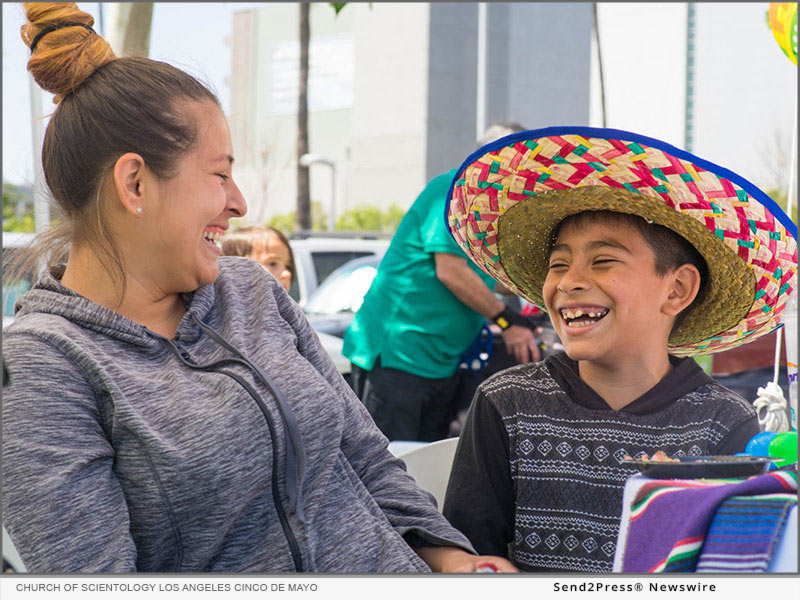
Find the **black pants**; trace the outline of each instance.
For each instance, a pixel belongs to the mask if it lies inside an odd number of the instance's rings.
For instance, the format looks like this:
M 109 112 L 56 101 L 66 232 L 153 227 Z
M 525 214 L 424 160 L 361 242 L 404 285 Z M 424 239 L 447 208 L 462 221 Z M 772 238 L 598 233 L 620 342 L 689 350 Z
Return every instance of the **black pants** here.
M 401 370 L 381 367 L 379 358 L 370 372 L 352 364 L 352 384 L 355 392 L 365 405 L 379 429 L 391 440 L 422 441 L 428 442 L 446 438 L 452 416 L 451 404 L 459 382 L 458 375 L 440 379 L 432 379 L 417 376 Z

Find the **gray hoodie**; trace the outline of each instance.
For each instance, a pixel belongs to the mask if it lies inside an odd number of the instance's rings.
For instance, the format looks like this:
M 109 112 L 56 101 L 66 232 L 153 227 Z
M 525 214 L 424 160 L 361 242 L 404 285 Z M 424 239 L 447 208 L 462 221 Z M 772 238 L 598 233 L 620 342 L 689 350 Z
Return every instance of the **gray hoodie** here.
M 339 375 L 304 316 L 274 278 L 249 259 L 221 258 L 218 280 L 184 296 L 188 309 L 172 341 L 61 286 L 59 270 L 47 274 L 18 303 L 15 323 L 3 334 L 3 354 L 12 381 L 3 394 L 3 521 L 27 568 L 33 572 L 110 571 L 258 571 L 423 572 L 429 569 L 408 544 L 453 545 L 474 553 L 468 541 L 437 512 L 432 496 L 418 488 L 354 394 Z

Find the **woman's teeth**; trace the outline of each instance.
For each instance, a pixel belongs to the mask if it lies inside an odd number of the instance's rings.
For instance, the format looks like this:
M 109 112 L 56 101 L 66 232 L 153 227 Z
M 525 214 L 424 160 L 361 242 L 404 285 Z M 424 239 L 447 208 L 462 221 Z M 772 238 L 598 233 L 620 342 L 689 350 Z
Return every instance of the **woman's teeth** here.
M 221 246 L 221 239 L 223 234 L 219 232 L 204 231 L 203 237 L 207 240 L 217 245 L 217 246 Z

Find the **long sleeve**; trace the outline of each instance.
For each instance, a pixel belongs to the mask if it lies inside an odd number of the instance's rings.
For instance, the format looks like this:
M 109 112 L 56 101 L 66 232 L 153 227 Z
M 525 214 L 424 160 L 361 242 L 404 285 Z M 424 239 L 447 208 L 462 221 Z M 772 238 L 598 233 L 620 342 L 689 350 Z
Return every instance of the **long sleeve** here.
M 135 571 L 137 553 L 129 528 L 129 514 L 122 490 L 113 470 L 115 456 L 102 425 L 102 416 L 95 394 L 76 366 L 54 347 L 32 335 L 17 334 L 4 336 L 4 359 L 9 369 L 10 385 L 4 389 L 2 410 L 3 508 L 4 523 L 27 569 L 32 572 L 56 572 Z
M 755 415 L 749 417 L 733 428 L 725 438 L 721 441 L 719 446 L 714 451 L 715 454 L 722 455 L 732 455 L 744 451 L 749 440 L 754 436 L 761 431 L 757 416 Z
M 296 332 L 299 351 L 325 378 L 338 393 L 344 413 L 344 426 L 340 448 L 350 465 L 396 531 L 410 540 L 421 539 L 434 545 L 447 545 L 458 546 L 470 552 L 475 552 L 465 537 L 450 525 L 437 509 L 432 495 L 421 489 L 406 471 L 404 463 L 388 451 L 388 440 L 375 425 L 367 410 L 338 372 L 300 309 L 286 296 L 283 301 L 292 303 L 281 305 L 281 312 Z
M 500 416 L 479 388 L 469 412 L 458 445 L 444 503 L 444 515 L 454 526 L 466 535 L 479 554 L 507 556 L 509 543 L 513 536 L 515 505 L 514 485 L 511 477 L 508 438 Z

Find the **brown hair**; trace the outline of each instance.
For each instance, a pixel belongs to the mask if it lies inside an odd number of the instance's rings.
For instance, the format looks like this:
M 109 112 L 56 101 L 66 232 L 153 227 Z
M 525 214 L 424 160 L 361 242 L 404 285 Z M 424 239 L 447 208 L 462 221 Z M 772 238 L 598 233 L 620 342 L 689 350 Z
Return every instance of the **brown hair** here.
M 224 239 L 222 243 L 222 255 L 227 256 L 234 256 L 247 257 L 253 254 L 255 244 L 260 239 L 273 235 L 277 237 L 284 244 L 288 251 L 289 257 L 289 263 L 287 266 L 294 282 L 296 272 L 294 255 L 288 239 L 282 231 L 270 226 L 245 226 L 235 230 Z
M 28 63 L 28 69 L 40 87 L 56 95 L 53 101 L 58 105 L 46 129 L 42 153 L 43 173 L 52 195 L 66 220 L 38 238 L 30 258 L 11 269 L 15 273 L 44 259 L 51 263 L 58 261 L 69 243 L 87 243 L 112 279 L 122 283 L 122 297 L 125 291 L 125 278 L 122 257 L 110 234 L 105 218 L 104 185 L 117 159 L 128 151 L 141 155 L 149 169 L 159 178 L 170 178 L 179 158 L 192 149 L 197 137 L 197 125 L 182 105 L 182 101 L 211 102 L 220 107 L 218 99 L 207 87 L 190 75 L 168 64 L 140 57 L 117 57 L 106 41 L 91 29 L 95 20 L 72 3 L 23 3 L 28 21 L 21 27 L 21 37 L 29 47 L 37 35 L 50 26 L 61 25 L 39 37 Z
M 590 223 L 604 222 L 613 224 L 624 222 L 629 224 L 638 230 L 653 253 L 655 273 L 661 277 L 685 264 L 690 264 L 696 267 L 700 274 L 700 285 L 697 294 L 691 304 L 676 316 L 671 333 L 674 333 L 692 309 L 701 301 L 709 276 L 708 268 L 705 260 L 695 247 L 683 237 L 667 227 L 649 222 L 637 215 L 607 211 L 585 211 L 567 217 L 559 223 L 554 232 L 553 241 L 556 239 L 561 229 L 566 225 L 579 228 Z

